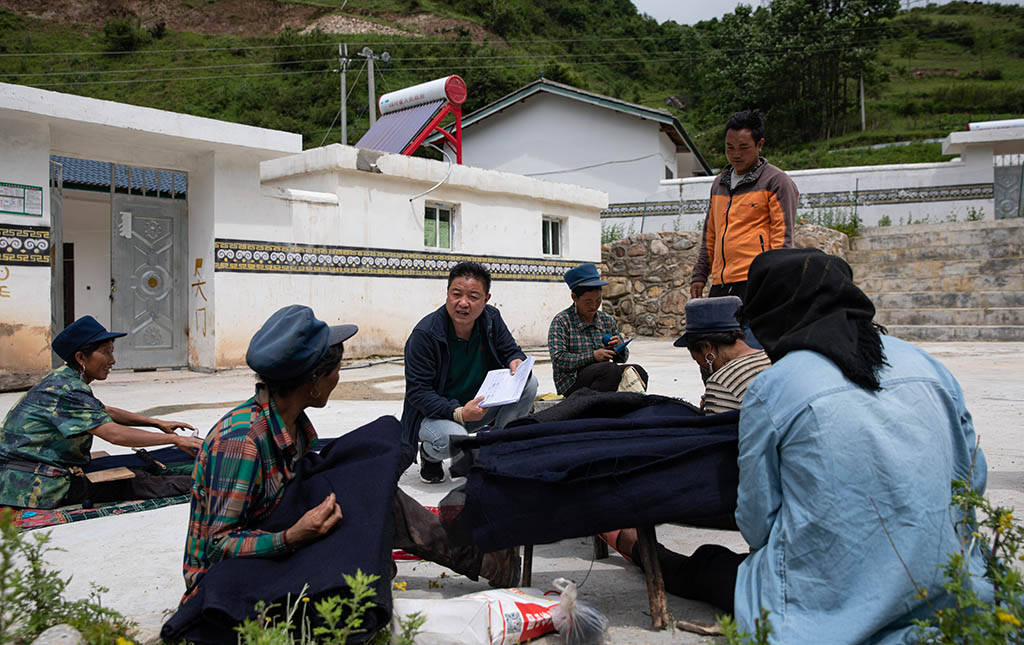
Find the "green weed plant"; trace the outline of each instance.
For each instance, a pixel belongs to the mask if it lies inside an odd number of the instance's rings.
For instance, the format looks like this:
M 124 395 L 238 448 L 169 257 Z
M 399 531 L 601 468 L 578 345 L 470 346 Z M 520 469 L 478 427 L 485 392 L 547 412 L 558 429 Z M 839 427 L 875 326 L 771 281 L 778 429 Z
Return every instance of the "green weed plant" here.
M 313 602 L 304 586 L 295 599 L 289 594 L 284 604 L 258 602 L 256 606 L 256 616 L 241 623 L 236 629 L 239 645 L 314 645 L 320 643 L 344 645 L 352 636 L 365 633 L 364 624 L 366 612 L 374 606 L 373 599 L 375 593 L 371 585 L 380 577 L 357 570 L 355 575 L 342 575 L 351 593 L 346 596 L 330 596 Z M 382 630 L 370 641 L 374 645 L 392 643 L 399 645 L 412 645 L 425 618 L 417 612 L 406 618 L 399 618 L 399 634 L 393 634 L 388 630 Z M 309 609 L 310 603 L 317 619 L 315 626 Z
M 1024 561 L 1024 525 L 1015 518 L 1013 509 L 993 505 L 991 501 L 960 479 L 952 482 L 953 493 L 951 505 L 963 519 L 959 520 L 956 527 L 960 540 L 960 550 L 950 555 L 942 568 L 945 578 L 944 589 L 952 600 L 941 607 L 932 606 L 933 614 L 929 619 L 916 621 L 918 642 L 931 645 L 1011 645 L 1024 643 L 1024 577 L 1021 572 Z M 742 631 L 732 616 L 720 616 L 718 622 L 729 645 L 766 645 L 772 632 L 768 610 L 762 610 L 760 618 L 756 620 L 754 634 Z M 993 597 L 991 601 L 979 597 L 974 577 L 969 568 L 969 554 L 977 550 L 983 554 L 986 566 L 985 577 L 992 587 Z M 927 588 L 919 586 L 911 577 L 916 597 L 928 601 Z
M 79 631 L 87 644 L 129 644 L 135 631 L 135 625 L 116 611 L 102 606 L 100 596 L 108 589 L 94 586 L 88 599 L 66 600 L 63 595 L 72 577 L 65 578 L 44 566 L 45 554 L 59 549 L 50 546 L 50 532 L 37 532 L 29 536 L 20 532 L 14 521 L 14 512 L 9 509 L 0 509 L 0 643 L 19 645 L 32 642 L 42 631 L 59 624 L 67 624 Z

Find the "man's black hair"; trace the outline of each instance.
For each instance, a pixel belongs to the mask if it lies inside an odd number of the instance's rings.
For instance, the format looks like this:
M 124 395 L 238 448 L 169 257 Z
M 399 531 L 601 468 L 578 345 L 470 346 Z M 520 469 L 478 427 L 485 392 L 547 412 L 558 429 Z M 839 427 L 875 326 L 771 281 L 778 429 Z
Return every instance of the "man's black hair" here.
M 732 331 L 702 334 L 687 335 L 686 342 L 687 348 L 692 351 L 701 351 L 701 345 L 706 342 L 715 348 L 722 346 L 730 346 L 745 338 L 745 332 L 742 330 L 732 330 Z
M 588 292 L 593 291 L 601 291 L 603 287 L 599 286 L 579 286 L 571 290 L 572 295 L 578 298 Z
M 765 132 L 765 122 L 763 114 L 758 109 L 747 109 L 735 113 L 729 118 L 724 131 L 749 129 L 755 144 L 764 138 Z
M 77 352 L 82 352 L 87 357 L 108 342 L 112 342 L 111 338 L 84 345 L 76 349 L 71 358 L 66 361 L 66 364 L 70 367 L 80 372 L 84 371 L 84 367 L 80 364 L 78 362 L 74 356 Z
M 343 356 L 343 343 L 338 343 L 329 347 L 323 356 L 310 372 L 288 379 L 282 380 L 270 379 L 258 374 L 259 379 L 267 388 L 270 394 L 280 397 L 286 396 L 302 386 L 310 383 L 317 378 L 324 376 L 337 369 Z
M 491 277 L 489 271 L 482 264 L 475 262 L 468 261 L 458 263 L 451 269 L 448 279 L 448 287 L 450 288 L 453 281 L 457 278 L 475 279 L 481 282 L 485 289 L 485 294 L 489 294 L 491 282 Z

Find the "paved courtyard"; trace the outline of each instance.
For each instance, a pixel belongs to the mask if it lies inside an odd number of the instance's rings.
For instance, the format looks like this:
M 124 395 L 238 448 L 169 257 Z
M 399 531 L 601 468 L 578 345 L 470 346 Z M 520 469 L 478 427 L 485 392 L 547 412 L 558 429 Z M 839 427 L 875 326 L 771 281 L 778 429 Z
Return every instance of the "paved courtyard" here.
M 108 588 L 103 603 L 138 621 L 145 638 L 153 638 L 184 590 L 180 569 L 189 506 L 179 505 L 141 513 L 78 522 L 49 529 L 60 552 L 51 553 L 49 563 L 71 577 L 71 595 L 86 597 L 92 582 Z M 924 343 L 920 345 L 946 364 L 962 384 L 989 466 L 988 494 L 995 503 L 1024 509 L 1024 343 Z M 562 576 L 581 582 L 580 596 L 605 612 L 610 618 L 613 643 L 696 643 L 714 640 L 687 633 L 650 630 L 645 584 L 639 570 L 614 553 L 607 560 L 593 561 L 590 540 L 577 538 L 535 548 L 533 585 L 548 590 L 554 578 Z M 94 393 L 107 404 L 165 418 L 183 420 L 205 430 L 234 405 L 252 395 L 253 377 L 249 370 L 237 369 L 209 375 L 185 371 L 115 372 L 107 381 L 94 383 Z M 375 361 L 347 361 L 339 385 L 326 409 L 308 411 L 321 436 L 336 437 L 382 415 L 400 416 L 404 385 L 402 364 L 394 359 Z M 697 370 L 685 350 L 673 348 L 669 340 L 637 339 L 630 345 L 632 361 L 645 365 L 651 376 L 650 391 L 698 402 L 703 388 Z M 407 581 L 406 597 L 445 598 L 488 588 L 485 583 L 449 575 L 442 578 L 443 567 L 423 562 L 401 562 L 397 581 Z M 739 533 L 668 526 L 658 527 L 659 539 L 672 549 L 688 554 L 704 542 L 716 542 L 740 551 L 747 548 Z M 463 479 L 432 486 L 420 483 L 415 466 L 403 475 L 399 484 L 420 502 L 432 506 Z M 710 606 L 669 596 L 671 616 L 700 623 L 713 623 L 714 612 Z M 543 392 L 554 391 L 550 365 L 544 361 L 535 368 Z M 5 414 L 21 394 L 0 394 L 0 414 Z M 129 451 L 97 439 L 93 448 L 115 454 Z M 538 350 L 530 353 L 546 359 L 546 351 Z

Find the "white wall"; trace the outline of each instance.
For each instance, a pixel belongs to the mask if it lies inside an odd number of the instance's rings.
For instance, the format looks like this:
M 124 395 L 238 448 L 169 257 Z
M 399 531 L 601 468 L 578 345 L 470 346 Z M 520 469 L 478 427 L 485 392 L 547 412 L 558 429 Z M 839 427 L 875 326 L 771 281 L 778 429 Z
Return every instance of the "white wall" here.
M 110 249 L 110 194 L 75 190 L 65 190 L 63 202 L 63 242 L 74 244 L 74 319 L 88 314 L 93 316 L 109 330 L 111 318 L 110 295 L 111 264 Z
M 447 163 L 395 155 L 381 155 L 344 146 L 334 145 L 262 164 L 264 200 L 245 216 L 217 216 L 216 238 L 294 244 L 309 244 L 392 250 L 391 259 L 426 253 L 444 259 L 450 255 L 521 258 L 542 264 L 554 260 L 563 265 L 545 280 L 507 280 L 496 276 L 492 286 L 492 304 L 499 307 L 521 345 L 544 345 L 551 317 L 569 304 L 568 292 L 560 277 L 570 262 L 600 261 L 600 210 L 606 203 L 606 196 L 596 191 L 465 166 L 454 166 L 446 182 L 427 196 L 409 199 L 446 177 Z M 249 272 L 234 272 L 219 264 L 217 275 L 216 363 L 219 368 L 244 364 L 244 352 L 253 333 L 272 312 L 287 304 L 308 304 L 325 321 L 358 323 L 361 332 L 346 346 L 348 356 L 400 353 L 410 330 L 420 318 L 444 303 L 445 278 Z M 451 251 L 426 248 L 423 239 L 423 205 L 426 200 L 457 205 L 455 247 Z M 564 245 L 561 259 L 542 255 L 541 224 L 544 215 L 565 219 Z M 360 153 L 364 167 L 373 162 L 380 172 L 358 170 Z
M 566 98 L 542 92 L 466 128 L 463 133 L 463 160 L 466 165 L 540 177 L 554 181 L 583 186 L 607 192 L 611 202 L 639 201 L 658 189 L 666 165 L 676 169 L 676 150 L 668 136 L 660 132 L 658 123 Z M 553 174 L 534 175 L 551 171 L 566 171 Z M 597 167 L 581 168 L 604 163 Z
M 893 225 L 915 221 L 941 222 L 953 220 L 966 221 L 970 214 L 983 214 L 985 219 L 994 219 L 994 205 L 992 195 L 993 170 L 991 155 L 978 154 L 947 162 L 798 170 L 788 172 L 801 194 L 799 215 L 811 221 L 827 216 L 840 217 L 857 214 L 863 226 L 875 226 L 885 216 Z M 648 214 L 643 224 L 642 232 L 700 230 L 713 177 L 698 177 L 665 182 L 662 192 L 648 203 Z M 625 232 L 641 233 L 640 216 L 621 217 L 605 216 L 604 225 L 621 225 Z M 672 210 L 671 214 L 649 214 L 660 209 Z
M 19 372 L 48 370 L 51 365 L 50 342 L 50 292 L 51 276 L 50 267 L 37 265 L 27 266 L 6 264 L 0 258 L 0 370 Z M 0 114 L 0 181 L 43 187 L 43 211 L 41 217 L 0 213 L 0 231 L 7 225 L 30 226 L 49 226 L 50 220 L 48 179 L 49 167 L 49 130 L 46 126 Z M 7 247 L 0 247 L 0 257 L 7 251 Z

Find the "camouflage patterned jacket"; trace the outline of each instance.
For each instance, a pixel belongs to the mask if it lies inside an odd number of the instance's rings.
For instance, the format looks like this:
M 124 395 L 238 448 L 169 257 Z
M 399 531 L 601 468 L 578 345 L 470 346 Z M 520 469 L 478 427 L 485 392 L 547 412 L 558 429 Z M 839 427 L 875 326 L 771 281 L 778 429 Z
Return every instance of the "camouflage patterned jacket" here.
M 25 394 L 9 412 L 0 431 L 0 505 L 34 508 L 52 508 L 58 506 L 70 486 L 69 467 L 83 467 L 89 462 L 93 435 L 88 431 L 113 420 L 77 371 L 66 365 L 54 370 Z M 25 472 L 26 464 L 36 466 L 38 472 Z

